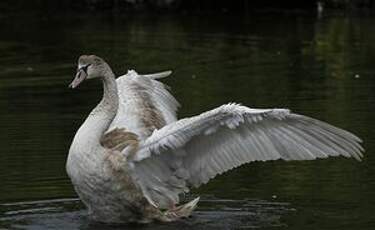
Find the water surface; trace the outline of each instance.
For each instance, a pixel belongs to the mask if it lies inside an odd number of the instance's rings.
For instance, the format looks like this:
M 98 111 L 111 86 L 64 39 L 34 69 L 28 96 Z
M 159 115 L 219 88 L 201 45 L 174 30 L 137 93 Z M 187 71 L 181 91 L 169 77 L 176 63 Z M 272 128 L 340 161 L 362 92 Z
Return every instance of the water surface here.
M 313 14 L 268 14 L 243 17 L 237 16 L 192 16 L 60 15 L 55 17 L 33 16 L 3 17 L 0 23 L 0 144 L 0 228 L 25 229 L 115 229 L 123 227 L 98 225 L 89 222 L 84 208 L 78 199 L 65 172 L 65 162 L 70 144 L 75 132 L 102 95 L 99 81 L 85 82 L 77 91 L 66 88 L 73 76 L 78 55 L 85 53 L 93 53 L 105 58 L 119 76 L 130 68 L 142 73 L 173 69 L 174 75 L 162 81 L 172 87 L 172 92 L 183 105 L 179 113 L 180 117 L 194 115 L 227 102 L 238 102 L 253 107 L 285 107 L 297 112 L 318 118 L 351 131 L 362 137 L 367 150 L 363 162 L 359 163 L 352 159 L 338 158 L 308 162 L 281 162 L 252 163 L 218 177 L 200 188 L 192 191 L 194 196 L 201 195 L 203 200 L 192 218 L 174 224 L 146 226 L 125 226 L 131 228 L 186 229 L 216 228 L 221 229 L 248 228 L 279 229 L 375 229 L 375 160 L 372 153 L 375 147 L 374 135 L 375 95 L 375 34 L 375 17 L 332 15 L 326 15 L 319 19 Z

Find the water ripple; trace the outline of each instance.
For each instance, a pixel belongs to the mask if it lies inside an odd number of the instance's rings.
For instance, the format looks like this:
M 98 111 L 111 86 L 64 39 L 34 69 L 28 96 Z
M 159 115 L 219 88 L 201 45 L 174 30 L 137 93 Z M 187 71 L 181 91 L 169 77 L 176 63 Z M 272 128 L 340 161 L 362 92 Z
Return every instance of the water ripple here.
M 280 221 L 280 217 L 295 210 L 288 205 L 288 203 L 274 202 L 259 200 L 232 200 L 210 199 L 202 199 L 198 210 L 194 212 L 192 217 L 173 223 L 163 224 L 159 223 L 155 223 L 147 225 L 107 225 L 90 222 L 86 212 L 79 200 L 75 198 L 69 198 L 65 199 L 59 199 L 9 203 L 0 204 L 0 227 L 15 229 L 107 229 L 121 229 L 125 228 L 140 229 L 212 229 L 210 228 L 220 229 L 257 228 L 286 226 Z

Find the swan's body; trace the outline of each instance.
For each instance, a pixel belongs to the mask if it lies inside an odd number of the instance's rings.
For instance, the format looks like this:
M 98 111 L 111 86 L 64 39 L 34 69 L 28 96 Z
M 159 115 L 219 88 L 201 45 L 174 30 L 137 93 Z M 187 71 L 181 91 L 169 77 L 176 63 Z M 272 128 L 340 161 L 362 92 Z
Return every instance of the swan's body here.
M 167 72 L 153 75 L 138 75 L 134 70 L 116 80 L 109 66 L 101 59 L 95 56 L 81 56 L 79 63 L 79 73 L 72 83 L 73 89 L 85 78 L 102 78 L 104 87 L 104 97 L 76 133 L 70 149 L 67 164 L 67 171 L 79 196 L 88 208 L 91 217 L 99 221 L 113 223 L 131 222 L 170 221 L 190 215 L 199 199 L 178 207 L 179 194 L 189 191 L 187 187 L 197 187 L 219 174 L 248 162 L 283 159 L 288 160 L 307 160 L 342 155 L 360 160 L 363 149 L 359 138 L 348 132 L 311 118 L 291 113 L 284 109 L 253 109 L 235 104 L 227 104 L 197 116 L 176 121 L 176 112 L 178 103 L 174 98 L 157 79 L 171 74 Z

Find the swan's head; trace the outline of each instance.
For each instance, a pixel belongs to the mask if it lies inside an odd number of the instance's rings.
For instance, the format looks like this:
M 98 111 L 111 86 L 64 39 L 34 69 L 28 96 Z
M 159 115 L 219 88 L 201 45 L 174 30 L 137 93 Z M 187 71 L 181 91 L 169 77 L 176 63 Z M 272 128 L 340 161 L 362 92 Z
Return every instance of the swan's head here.
M 105 76 L 107 73 L 111 71 L 110 68 L 106 62 L 101 58 L 95 55 L 83 55 L 79 57 L 78 64 L 77 72 L 74 79 L 68 87 L 75 88 L 82 82 L 86 79 L 100 78 Z

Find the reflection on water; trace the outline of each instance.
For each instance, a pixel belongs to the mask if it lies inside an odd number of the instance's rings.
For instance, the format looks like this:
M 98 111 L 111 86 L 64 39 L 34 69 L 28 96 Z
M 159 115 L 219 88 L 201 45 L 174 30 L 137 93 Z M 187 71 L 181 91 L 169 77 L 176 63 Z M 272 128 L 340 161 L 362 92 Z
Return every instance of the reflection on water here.
M 147 225 L 108 225 L 90 222 L 87 215 L 78 199 L 62 199 L 42 201 L 9 203 L 0 205 L 3 214 L 0 219 L 4 227 L 10 228 L 27 229 L 107 229 L 109 230 L 122 229 L 129 227 L 137 229 L 214 229 L 242 228 L 279 227 L 286 226 L 280 222 L 280 216 L 286 213 L 294 211 L 287 203 L 271 202 L 256 200 L 220 200 L 212 198 L 201 200 L 199 209 L 195 211 L 192 217 L 173 223 L 158 223 Z
M 243 17 L 227 16 L 148 16 L 62 15 L 52 18 L 27 16 L 0 21 L 0 182 L 0 202 L 1 206 L 0 227 L 49 229 L 59 225 L 68 228 L 102 228 L 90 224 L 79 201 L 64 198 L 76 197 L 65 171 L 65 161 L 73 135 L 85 117 L 101 96 L 100 84 L 94 81 L 85 83 L 76 91 L 69 90 L 67 86 L 73 76 L 77 57 L 83 53 L 94 53 L 105 58 L 119 75 L 132 67 L 141 73 L 172 69 L 175 75 L 165 80 L 183 106 L 180 111 L 180 117 L 192 115 L 231 101 L 240 102 L 251 107 L 286 107 L 298 112 L 318 118 L 347 129 L 362 137 L 367 150 L 362 164 L 350 159 L 339 158 L 309 162 L 280 162 L 252 163 L 221 176 L 193 192 L 207 197 L 193 219 L 162 227 L 171 228 L 186 227 L 201 228 L 199 223 L 221 229 L 237 226 L 244 227 L 286 225 L 290 229 L 373 229 L 375 225 L 373 213 L 375 206 L 375 160 L 372 153 L 375 146 L 374 137 L 375 68 L 373 62 L 375 58 L 375 18 L 337 15 L 325 16 L 320 20 L 310 15 L 281 14 Z M 223 199 L 241 200 L 239 203 L 223 202 Z M 15 202 L 47 200 L 46 202 L 16 203 Z M 297 210 L 290 213 L 291 206 Z

